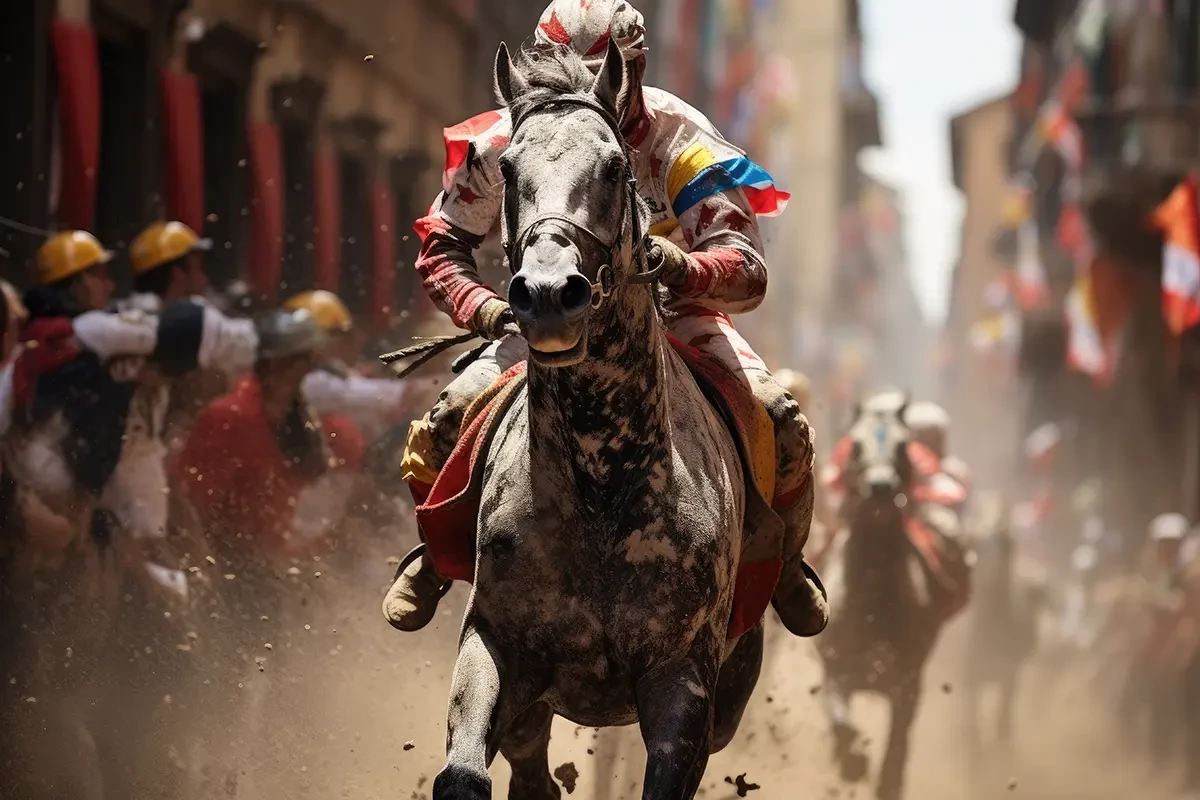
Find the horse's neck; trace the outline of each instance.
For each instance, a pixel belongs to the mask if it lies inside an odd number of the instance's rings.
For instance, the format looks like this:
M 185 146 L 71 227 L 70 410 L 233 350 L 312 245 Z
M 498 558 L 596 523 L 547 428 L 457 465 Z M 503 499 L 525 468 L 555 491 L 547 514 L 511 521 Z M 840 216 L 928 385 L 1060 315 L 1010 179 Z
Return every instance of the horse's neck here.
M 903 518 L 899 512 L 887 510 L 879 514 L 871 514 L 864 508 L 860 508 L 852 519 L 847 538 L 844 557 L 848 579 L 852 580 L 854 575 L 862 575 L 872 582 L 878 581 L 880 575 L 889 574 L 906 577 L 909 552 Z
M 587 358 L 577 366 L 550 369 L 529 362 L 530 451 L 537 464 L 554 464 L 566 459 L 578 478 L 582 478 L 606 495 L 606 489 L 618 490 L 625 480 L 651 465 L 661 454 L 668 426 L 668 363 L 662 327 L 648 289 L 644 287 L 621 287 L 591 320 Z

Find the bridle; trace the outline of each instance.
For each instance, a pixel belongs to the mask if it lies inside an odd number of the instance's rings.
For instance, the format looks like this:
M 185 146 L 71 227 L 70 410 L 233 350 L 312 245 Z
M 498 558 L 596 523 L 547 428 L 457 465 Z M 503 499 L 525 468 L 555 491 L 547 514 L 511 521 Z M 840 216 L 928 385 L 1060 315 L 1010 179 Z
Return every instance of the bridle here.
M 518 129 L 533 115 L 549 110 L 570 106 L 589 109 L 601 117 L 621 145 L 626 176 L 625 189 L 621 195 L 621 227 L 613 241 L 606 243 L 589 228 L 561 213 L 549 213 L 538 216 L 513 236 L 516 223 L 515 203 L 510 202 L 509 192 L 516 187 L 506 186 L 504 206 L 503 246 L 513 275 L 520 269 L 520 257 L 535 230 L 544 223 L 554 221 L 574 229 L 599 247 L 607 256 L 593 278 L 589 278 L 591 289 L 590 306 L 598 310 L 617 287 L 613 264 L 617 263 L 627 229 L 633 246 L 633 257 L 640 270 L 623 282 L 633 285 L 647 285 L 655 283 L 664 267 L 662 261 L 650 269 L 647 249 L 649 237 L 642 229 L 642 218 L 638 206 L 637 182 L 634 175 L 628 149 L 615 116 L 597 102 L 583 95 L 567 95 L 553 97 L 531 105 L 520 117 L 513 120 L 510 141 L 515 139 Z

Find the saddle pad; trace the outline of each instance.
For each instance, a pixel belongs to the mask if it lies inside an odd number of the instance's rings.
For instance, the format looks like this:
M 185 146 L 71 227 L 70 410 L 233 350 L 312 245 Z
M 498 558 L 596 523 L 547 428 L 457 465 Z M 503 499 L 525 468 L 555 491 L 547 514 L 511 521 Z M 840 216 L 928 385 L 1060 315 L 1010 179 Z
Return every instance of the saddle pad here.
M 474 581 L 476 531 L 482 488 L 482 466 L 495 431 L 525 382 L 524 361 L 500 376 L 490 389 L 473 404 L 464 419 L 460 440 L 426 496 L 422 486 L 410 484 L 418 503 L 416 514 L 422 537 L 439 573 L 450 580 Z M 747 490 L 756 493 L 769 510 L 775 481 L 774 428 L 768 416 L 749 388 L 716 359 L 668 335 L 671 346 L 681 355 L 710 401 L 714 403 L 734 435 L 748 480 Z M 738 569 L 728 637 L 733 640 L 755 626 L 766 611 L 782 568 L 781 540 L 766 546 L 749 546 L 756 531 L 744 530 L 743 556 Z
M 915 514 L 904 514 L 904 525 L 907 538 L 930 574 L 945 594 L 948 604 L 946 615 L 949 620 L 966 608 L 970 599 L 971 589 L 968 575 L 954 575 L 947 562 L 941 536 L 925 521 Z

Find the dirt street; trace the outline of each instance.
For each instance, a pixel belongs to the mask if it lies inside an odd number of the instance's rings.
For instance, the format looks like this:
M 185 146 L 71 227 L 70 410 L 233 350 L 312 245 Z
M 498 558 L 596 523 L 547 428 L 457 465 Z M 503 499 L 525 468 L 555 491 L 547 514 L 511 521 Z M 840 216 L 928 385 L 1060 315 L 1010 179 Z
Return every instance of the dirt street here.
M 284 687 L 259 706 L 266 722 L 254 730 L 254 751 L 243 777 L 243 792 L 262 798 L 294 797 L 376 799 L 427 798 L 444 754 L 445 705 L 465 588 L 456 586 L 433 627 L 410 637 L 393 632 L 380 618 L 376 599 L 390 572 L 381 557 L 374 575 L 343 585 L 337 613 L 312 612 L 313 620 L 290 619 L 282 648 L 275 643 L 269 667 L 228 691 L 256 692 L 256 682 Z M 1091 690 L 1065 678 L 1052 684 L 1035 670 L 1027 676 L 1018 719 L 1018 744 L 1012 764 L 997 762 L 972 788 L 961 747 L 961 694 L 955 690 L 956 631 L 951 628 L 926 676 L 925 702 L 918 722 L 908 796 L 928 800 L 988 800 L 1009 797 L 1031 800 L 1115 800 L 1135 793 L 1153 800 L 1175 800 L 1173 795 L 1152 783 L 1146 767 L 1113 747 L 1103 705 Z M 787 636 L 772 620 L 768 659 L 760 685 L 734 745 L 711 761 L 701 795 L 712 800 L 737 797 L 736 776 L 762 788 L 748 792 L 751 798 L 866 798 L 866 787 L 842 787 L 830 765 L 820 689 L 820 669 L 810 645 Z M 635 729 L 598 732 L 559 720 L 555 728 L 550 764 L 562 767 L 560 778 L 579 773 L 573 797 L 583 800 L 634 800 L 639 797 L 643 757 Z M 887 717 L 882 704 L 868 699 L 857 704 L 876 764 Z M 506 797 L 506 768 L 500 758 L 493 769 L 496 797 Z

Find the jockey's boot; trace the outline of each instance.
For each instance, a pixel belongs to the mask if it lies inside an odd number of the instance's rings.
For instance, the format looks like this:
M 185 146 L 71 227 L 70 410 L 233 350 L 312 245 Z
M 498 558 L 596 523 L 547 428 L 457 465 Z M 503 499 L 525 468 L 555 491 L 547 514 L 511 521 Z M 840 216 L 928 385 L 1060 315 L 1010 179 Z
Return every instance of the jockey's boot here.
M 772 604 L 787 630 L 794 635 L 801 637 L 814 637 L 824 630 L 829 620 L 829 607 L 826 592 L 817 573 L 801 555 L 784 563 L 780 579 L 772 598 Z
M 814 514 L 814 451 L 811 427 L 793 397 L 768 373 L 763 373 L 752 384 L 755 394 L 763 404 L 774 425 L 776 444 L 776 486 L 772 505 L 784 523 L 782 550 L 783 563 L 780 578 L 772 598 L 772 604 L 784 625 L 794 636 L 811 637 L 821 633 L 828 623 L 829 609 L 826 592 L 815 570 L 804 558 L 803 549 L 808 540 Z
M 425 554 L 425 544 L 420 544 L 400 562 L 392 585 L 385 596 L 382 606 L 384 616 L 393 627 L 404 632 L 415 632 L 425 627 L 434 617 L 440 600 L 449 590 L 451 582 L 439 575 L 431 559 Z

